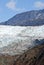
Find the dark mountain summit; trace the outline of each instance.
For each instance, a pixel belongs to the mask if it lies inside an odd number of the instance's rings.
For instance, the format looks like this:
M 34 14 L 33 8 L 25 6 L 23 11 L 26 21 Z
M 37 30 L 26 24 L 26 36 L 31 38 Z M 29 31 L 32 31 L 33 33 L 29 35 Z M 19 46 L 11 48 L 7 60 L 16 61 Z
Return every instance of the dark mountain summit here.
M 2 25 L 13 25 L 18 26 L 16 25 L 21 26 L 33 26 L 44 25 L 44 9 L 42 10 L 34 10 L 26 12 L 19 14 L 16 15 L 7 21 L 3 23 L 0 23 Z

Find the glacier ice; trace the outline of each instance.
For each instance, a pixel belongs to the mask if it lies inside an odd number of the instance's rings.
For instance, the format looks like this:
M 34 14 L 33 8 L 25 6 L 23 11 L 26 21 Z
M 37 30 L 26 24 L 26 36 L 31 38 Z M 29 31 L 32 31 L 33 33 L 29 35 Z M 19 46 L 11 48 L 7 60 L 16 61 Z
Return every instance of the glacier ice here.
M 4 53 L 2 52 L 10 53 L 10 54 L 14 52 L 14 53 L 19 53 L 25 50 L 30 46 L 34 46 L 33 41 L 36 39 L 40 39 L 38 40 L 43 39 L 44 39 L 44 25 L 40 26 L 32 26 L 34 27 L 30 26 L 4 26 L 0 25 L 0 48 L 1 48 L 0 52 Z M 14 50 L 15 50 L 16 51 L 14 51 Z

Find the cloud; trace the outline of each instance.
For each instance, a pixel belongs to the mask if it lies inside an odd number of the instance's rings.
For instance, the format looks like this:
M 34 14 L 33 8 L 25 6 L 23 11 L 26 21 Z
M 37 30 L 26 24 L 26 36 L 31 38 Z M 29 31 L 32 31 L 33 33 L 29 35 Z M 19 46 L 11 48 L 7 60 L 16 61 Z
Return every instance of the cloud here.
M 18 11 L 22 12 L 25 11 L 25 8 L 17 8 L 16 6 L 16 2 L 14 0 L 10 0 L 7 4 L 6 2 L 6 6 L 7 8 L 12 10 L 15 11 L 20 12 Z
M 14 10 L 16 7 L 16 2 L 14 0 L 10 0 L 7 4 L 6 2 L 6 7 L 9 9 Z
M 38 1 L 34 3 L 34 5 L 36 8 L 43 9 L 44 7 L 44 2 Z

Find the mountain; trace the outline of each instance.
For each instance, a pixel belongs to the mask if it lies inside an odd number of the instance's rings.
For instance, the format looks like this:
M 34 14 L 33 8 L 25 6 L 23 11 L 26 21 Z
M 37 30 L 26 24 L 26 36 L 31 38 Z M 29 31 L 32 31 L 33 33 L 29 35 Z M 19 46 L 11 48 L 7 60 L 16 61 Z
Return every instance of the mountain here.
M 11 25 L 15 26 L 13 25 L 18 26 L 33 26 L 44 25 L 44 9 L 42 10 L 34 10 L 22 13 L 16 15 L 7 21 L 0 23 L 0 25 Z
M 12 55 L 14 56 L 6 54 L 5 55 L 1 54 L 0 55 L 0 65 L 44 65 L 44 43 L 41 45 L 39 45 L 32 48 L 30 49 L 29 47 L 27 51 L 19 55 L 20 54 L 16 55 Z
M 44 65 L 44 9 L 42 10 L 36 10 L 30 11 L 15 15 L 14 17 L 5 22 L 0 23 L 0 65 Z M 38 26 L 41 25 L 43 26 Z

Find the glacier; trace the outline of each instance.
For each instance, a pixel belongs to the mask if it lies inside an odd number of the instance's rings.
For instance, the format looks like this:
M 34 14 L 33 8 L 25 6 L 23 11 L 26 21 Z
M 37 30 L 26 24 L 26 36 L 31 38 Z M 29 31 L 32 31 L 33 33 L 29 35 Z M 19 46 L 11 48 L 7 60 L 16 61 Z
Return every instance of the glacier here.
M 0 53 L 10 53 L 11 54 L 16 53 L 16 54 L 20 53 L 28 48 L 28 47 L 36 45 L 36 44 L 33 43 L 34 40 L 38 39 L 39 40 L 44 39 L 44 25 L 40 26 L 10 26 L 0 25 Z
M 0 47 L 7 46 L 9 44 L 13 41 L 14 41 L 14 38 L 24 29 L 26 28 L 24 27 L 22 27 L 22 28 L 18 26 L 13 27 L 15 26 L 1 26 L 0 24 Z

